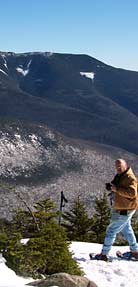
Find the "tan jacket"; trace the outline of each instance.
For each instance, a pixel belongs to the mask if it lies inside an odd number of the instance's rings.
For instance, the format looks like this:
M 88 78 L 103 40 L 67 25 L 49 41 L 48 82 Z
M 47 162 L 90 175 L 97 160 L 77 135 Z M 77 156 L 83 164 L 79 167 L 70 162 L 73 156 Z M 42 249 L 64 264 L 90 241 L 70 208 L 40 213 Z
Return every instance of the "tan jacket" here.
M 128 168 L 125 172 L 120 175 L 116 175 L 112 182 L 116 186 L 117 190 L 117 192 L 115 192 L 114 199 L 114 209 L 117 210 L 133 210 L 138 209 L 138 199 L 137 184 L 137 180 L 131 168 Z

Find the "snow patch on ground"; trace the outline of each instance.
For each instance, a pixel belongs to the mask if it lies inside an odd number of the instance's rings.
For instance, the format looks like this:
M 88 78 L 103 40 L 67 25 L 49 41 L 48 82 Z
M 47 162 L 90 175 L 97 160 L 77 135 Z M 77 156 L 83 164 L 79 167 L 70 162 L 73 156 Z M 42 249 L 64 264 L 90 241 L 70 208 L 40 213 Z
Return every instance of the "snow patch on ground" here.
M 130 247 L 126 246 L 113 246 L 110 255 L 113 259 L 113 261 L 111 262 L 98 261 L 96 260 L 93 261 L 89 259 L 89 253 L 100 253 L 101 251 L 102 246 L 103 245 L 94 243 L 76 242 L 72 242 L 70 249 L 73 251 L 74 255 L 73 255 L 85 273 L 85 276 L 96 283 L 99 287 L 104 287 L 102 286 L 111 287 L 127 287 L 138 286 L 138 262 L 121 260 L 116 257 L 116 251 L 119 250 L 123 252 L 128 251 Z
M 116 257 L 116 251 L 119 250 L 123 252 L 127 251 L 129 249 L 126 245 L 125 247 L 113 246 L 111 252 L 110 256 L 113 258 L 113 262 L 109 262 L 99 261 L 96 260 L 92 261 L 89 258 L 89 253 L 93 252 L 97 253 L 101 252 L 102 245 L 94 243 L 76 242 L 72 242 L 70 246 L 70 251 L 73 252 L 73 256 L 85 273 L 85 275 L 88 279 L 93 281 L 100 287 L 106 286 L 107 287 L 130 287 L 134 286 L 134 287 L 138 286 L 138 262 L 128 261 L 123 261 Z M 35 281 L 31 278 L 26 279 L 16 275 L 15 272 L 8 268 L 5 263 L 5 259 L 0 255 L 0 287 L 25 287 L 27 283 Z M 59 286 L 51 286 L 54 287 L 61 287 Z

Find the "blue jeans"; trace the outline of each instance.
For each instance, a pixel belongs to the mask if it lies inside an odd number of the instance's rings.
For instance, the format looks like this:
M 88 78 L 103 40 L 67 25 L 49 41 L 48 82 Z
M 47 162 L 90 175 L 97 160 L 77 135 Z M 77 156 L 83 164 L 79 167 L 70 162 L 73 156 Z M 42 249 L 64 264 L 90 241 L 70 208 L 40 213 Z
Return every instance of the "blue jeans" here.
M 102 249 L 102 254 L 103 254 L 107 255 L 109 252 L 116 238 L 117 233 L 121 232 L 124 238 L 128 241 L 130 248 L 131 251 L 138 251 L 138 243 L 137 243 L 135 235 L 131 225 L 131 219 L 135 211 L 129 211 L 128 210 L 127 215 L 120 215 L 118 212 L 114 211 L 113 211 L 110 224 L 109 225 L 107 228 L 103 246 Z

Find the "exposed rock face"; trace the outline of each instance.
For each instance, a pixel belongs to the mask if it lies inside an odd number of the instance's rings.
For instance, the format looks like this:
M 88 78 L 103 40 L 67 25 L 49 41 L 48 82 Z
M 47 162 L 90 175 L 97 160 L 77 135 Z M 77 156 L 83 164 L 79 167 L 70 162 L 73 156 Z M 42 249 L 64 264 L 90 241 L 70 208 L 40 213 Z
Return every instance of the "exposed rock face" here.
M 99 287 L 96 284 L 85 277 L 83 277 L 75 275 L 70 275 L 66 273 L 56 273 L 58 274 L 54 274 L 45 279 L 40 280 L 32 282 L 33 283 L 26 284 L 31 286 L 46 287 L 52 286 L 66 287 Z

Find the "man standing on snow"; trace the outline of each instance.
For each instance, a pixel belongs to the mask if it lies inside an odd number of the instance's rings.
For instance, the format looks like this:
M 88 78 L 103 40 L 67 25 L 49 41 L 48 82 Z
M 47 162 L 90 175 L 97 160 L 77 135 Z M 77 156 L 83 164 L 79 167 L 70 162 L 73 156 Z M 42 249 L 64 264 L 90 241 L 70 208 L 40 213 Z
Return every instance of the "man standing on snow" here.
M 101 254 L 98 254 L 94 257 L 98 260 L 102 260 L 107 261 L 108 259 L 108 254 L 115 240 L 117 233 L 121 232 L 123 236 L 128 242 L 130 247 L 131 255 L 138 259 L 138 244 L 131 225 L 131 219 L 135 212 L 138 207 L 137 181 L 137 180 L 131 168 L 129 167 L 124 159 L 118 159 L 115 161 L 115 165 L 117 173 L 111 183 L 110 188 L 114 196 L 114 203 L 112 215 L 110 224 L 107 228 L 103 246 Z M 109 183 L 108 186 L 109 188 Z

